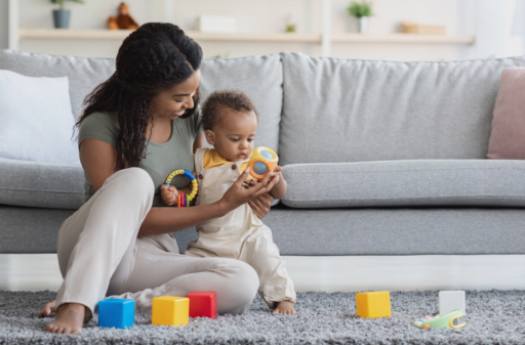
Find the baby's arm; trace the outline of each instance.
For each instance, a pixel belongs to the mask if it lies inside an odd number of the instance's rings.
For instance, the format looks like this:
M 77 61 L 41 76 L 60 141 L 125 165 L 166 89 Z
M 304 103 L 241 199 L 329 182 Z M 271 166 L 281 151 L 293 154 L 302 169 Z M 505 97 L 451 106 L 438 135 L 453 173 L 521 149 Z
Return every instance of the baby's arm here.
M 160 188 L 161 200 L 162 198 L 163 203 L 169 206 L 172 206 L 177 204 L 178 191 L 177 190 L 174 186 L 163 184 Z
M 273 170 L 276 174 L 275 178 L 279 180 L 278 181 L 275 186 L 271 189 L 270 193 L 273 197 L 277 199 L 281 199 L 285 195 L 287 188 L 287 183 L 282 173 L 282 169 L 279 165 Z

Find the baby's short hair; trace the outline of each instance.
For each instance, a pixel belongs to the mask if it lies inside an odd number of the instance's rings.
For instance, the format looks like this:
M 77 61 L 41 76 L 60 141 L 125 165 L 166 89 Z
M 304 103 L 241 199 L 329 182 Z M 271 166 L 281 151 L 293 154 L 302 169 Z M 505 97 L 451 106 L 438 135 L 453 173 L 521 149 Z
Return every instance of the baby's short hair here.
M 202 113 L 201 124 L 204 130 L 210 130 L 217 122 L 221 108 L 229 108 L 235 111 L 244 111 L 248 112 L 252 111 L 256 113 L 254 105 L 247 95 L 240 91 L 232 90 L 226 90 L 224 91 L 217 91 L 212 93 L 205 102 L 202 109 Z

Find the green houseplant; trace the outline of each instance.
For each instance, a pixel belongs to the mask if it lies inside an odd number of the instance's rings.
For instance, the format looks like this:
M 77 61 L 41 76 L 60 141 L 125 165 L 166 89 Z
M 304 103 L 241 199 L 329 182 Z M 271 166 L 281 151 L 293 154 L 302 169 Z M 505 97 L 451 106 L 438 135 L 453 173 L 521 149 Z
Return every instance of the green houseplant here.
M 68 28 L 70 20 L 71 15 L 71 11 L 65 8 L 65 2 L 68 1 L 78 3 L 84 3 L 84 0 L 48 0 L 52 3 L 58 5 L 58 8 L 53 10 L 53 20 L 55 28 Z
M 367 31 L 368 25 L 368 17 L 373 16 L 373 11 L 371 2 L 363 0 L 364 1 L 352 1 L 347 8 L 348 14 L 358 19 L 358 32 L 363 33 Z

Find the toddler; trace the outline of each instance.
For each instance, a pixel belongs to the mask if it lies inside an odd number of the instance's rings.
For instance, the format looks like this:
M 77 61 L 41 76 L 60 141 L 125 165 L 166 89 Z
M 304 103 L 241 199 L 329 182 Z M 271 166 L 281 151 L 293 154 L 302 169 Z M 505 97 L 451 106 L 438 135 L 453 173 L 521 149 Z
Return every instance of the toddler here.
M 260 281 L 260 292 L 265 300 L 275 313 L 288 314 L 295 314 L 294 304 L 296 300 L 294 287 L 280 256 L 278 247 L 273 241 L 271 230 L 259 219 L 248 204 L 244 204 L 224 216 L 210 220 L 196 227 L 200 237 L 189 246 L 185 254 L 199 256 L 215 256 L 235 258 L 250 264 L 257 271 Z M 205 204 L 218 201 L 231 185 L 246 170 L 256 133 L 257 117 L 254 106 L 247 96 L 240 92 L 232 91 L 224 91 L 211 94 L 203 106 L 202 125 L 206 139 L 214 148 L 198 148 L 195 153 L 195 167 L 200 186 L 197 202 Z M 270 193 L 275 198 L 280 198 L 286 193 L 286 182 L 278 166 L 274 172 L 278 181 Z M 177 192 L 175 188 L 162 186 L 161 196 L 166 205 L 175 205 L 177 198 Z

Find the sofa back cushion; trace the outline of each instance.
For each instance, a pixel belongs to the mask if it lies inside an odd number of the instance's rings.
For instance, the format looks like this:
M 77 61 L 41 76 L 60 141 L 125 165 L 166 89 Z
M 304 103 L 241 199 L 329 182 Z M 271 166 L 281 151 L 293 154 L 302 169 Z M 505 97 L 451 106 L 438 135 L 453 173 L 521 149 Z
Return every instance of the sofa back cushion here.
M 278 150 L 279 134 L 279 126 L 282 108 L 283 93 L 282 88 L 283 76 L 282 65 L 278 54 L 264 56 L 257 56 L 226 59 L 218 58 L 205 60 L 201 67 L 202 79 L 200 91 L 203 101 L 212 91 L 227 89 L 240 90 L 247 94 L 254 103 L 259 117 L 257 133 L 255 144 L 268 146 Z
M 60 56 L 41 54 L 27 53 L 7 50 L 0 52 L 0 69 L 7 69 L 28 76 L 43 77 L 60 77 L 67 76 L 69 80 L 69 89 L 73 112 L 76 118 L 80 116 L 82 109 L 82 104 L 85 97 L 99 84 L 108 78 L 114 72 L 114 60 L 107 58 L 93 58 L 66 56 Z
M 297 163 L 336 162 L 406 159 L 441 159 L 484 158 L 487 151 L 492 111 L 498 89 L 501 70 L 514 66 L 525 66 L 525 57 L 445 62 L 407 62 L 352 60 L 329 58 L 315 58 L 295 53 L 283 54 L 284 93 L 280 140 L 280 156 L 282 164 Z
M 202 74 L 201 93 L 202 100 L 213 91 L 220 89 L 237 89 L 247 93 L 254 103 L 260 117 L 256 144 L 265 145 L 278 149 L 279 122 L 282 108 L 282 66 L 279 54 L 274 55 L 229 59 L 218 58 L 205 60 L 201 67 Z M 81 115 L 84 98 L 99 84 L 108 78 L 114 71 L 114 59 L 108 58 L 99 58 L 60 56 L 27 53 L 6 50 L 0 52 L 0 69 L 10 70 L 28 76 L 46 76 L 50 77 L 65 76 L 69 78 L 72 108 L 76 118 Z

